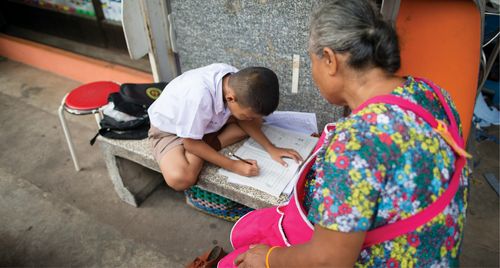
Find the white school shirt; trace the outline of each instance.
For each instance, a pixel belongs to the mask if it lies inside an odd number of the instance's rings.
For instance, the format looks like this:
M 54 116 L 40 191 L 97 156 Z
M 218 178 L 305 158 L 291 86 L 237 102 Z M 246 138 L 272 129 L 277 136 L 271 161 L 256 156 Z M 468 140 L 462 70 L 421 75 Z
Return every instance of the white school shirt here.
M 158 99 L 149 107 L 148 112 L 151 124 L 162 131 L 175 134 L 180 137 L 184 138 L 201 139 L 205 134 L 215 132 L 221 129 L 227 121 L 231 114 L 228 108 L 224 105 L 222 89 L 222 80 L 225 75 L 229 73 L 233 73 L 238 71 L 235 67 L 225 64 L 218 63 L 191 70 L 186 72 L 172 80 L 165 88 Z

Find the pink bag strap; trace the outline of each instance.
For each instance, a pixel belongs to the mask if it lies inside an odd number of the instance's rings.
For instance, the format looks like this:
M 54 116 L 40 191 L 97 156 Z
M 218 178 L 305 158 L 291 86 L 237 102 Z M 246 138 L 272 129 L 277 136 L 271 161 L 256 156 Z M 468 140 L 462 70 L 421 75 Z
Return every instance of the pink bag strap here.
M 370 99 L 362 104 L 353 111 L 353 114 L 361 110 L 367 106 L 371 104 L 377 103 L 381 103 L 394 104 L 399 106 L 404 109 L 413 111 L 425 120 L 429 119 L 435 121 L 437 121 L 434 116 L 418 105 L 400 97 L 393 95 L 382 95 Z M 446 101 L 440 89 L 435 84 L 428 80 L 421 78 L 413 78 L 417 81 L 421 81 L 425 83 L 430 86 L 433 91 L 438 97 L 438 99 L 443 107 L 448 118 L 450 122 L 450 132 L 454 139 L 460 147 L 464 147 L 464 142 L 461 136 L 460 136 L 458 127 L 453 113 L 450 107 Z M 394 97 L 399 99 L 399 101 L 391 101 Z M 435 124 L 430 125 L 434 128 Z M 401 102 L 401 105 L 398 104 Z M 419 112 L 422 114 L 416 113 Z
M 441 93 L 435 87 L 428 82 L 425 82 L 432 86 L 438 96 L 441 103 L 445 109 L 447 115 L 450 120 L 451 127 L 449 129 L 443 121 L 435 119 L 435 117 L 422 107 L 403 98 L 392 95 L 377 96 L 369 100 L 353 111 L 353 113 L 358 112 L 370 104 L 379 103 L 384 103 L 397 105 L 403 109 L 412 111 L 418 116 L 425 120 L 432 128 L 436 130 L 457 154 L 457 159 L 455 163 L 455 171 L 445 192 L 440 196 L 431 204 L 416 214 L 405 219 L 368 231 L 363 244 L 363 248 L 369 247 L 376 244 L 393 239 L 401 235 L 415 230 L 430 221 L 444 210 L 450 203 L 454 197 L 459 187 L 461 173 L 466 163 L 466 157 L 471 157 L 463 148 L 463 141 L 459 135 L 458 128 L 450 108 Z
M 413 231 L 430 221 L 444 210 L 450 203 L 454 197 L 460 185 L 460 178 L 461 172 L 466 162 L 465 157 L 460 156 L 455 163 L 455 171 L 448 187 L 443 194 L 436 199 L 433 203 L 416 214 L 407 218 L 372 230 L 367 232 L 363 245 L 363 249 L 369 247 L 375 244 L 381 243 L 385 241 L 391 240 L 399 236 Z
M 448 128 L 445 122 L 438 120 L 429 112 L 420 106 L 401 97 L 393 95 L 380 95 L 382 96 L 377 96 L 370 99 L 361 105 L 352 112 L 355 113 L 361 110 L 370 104 L 381 103 L 396 105 L 400 107 L 405 110 L 409 110 L 413 112 L 418 116 L 425 120 L 433 129 L 437 131 L 448 144 L 460 155 L 462 155 L 468 158 L 472 158 L 463 148 L 463 140 L 459 139 L 460 135 L 457 128 L 455 127 Z M 443 106 L 448 107 L 447 103 L 440 100 Z M 450 121 L 452 120 L 450 117 Z
M 432 82 L 426 79 L 422 78 L 415 78 L 416 81 L 421 81 L 425 83 L 431 87 L 436 95 L 437 95 L 439 100 L 444 108 L 450 122 L 451 127 L 451 132 L 457 142 L 461 147 L 465 146 L 463 139 L 460 134 L 456 119 L 450 107 L 446 101 L 440 89 Z

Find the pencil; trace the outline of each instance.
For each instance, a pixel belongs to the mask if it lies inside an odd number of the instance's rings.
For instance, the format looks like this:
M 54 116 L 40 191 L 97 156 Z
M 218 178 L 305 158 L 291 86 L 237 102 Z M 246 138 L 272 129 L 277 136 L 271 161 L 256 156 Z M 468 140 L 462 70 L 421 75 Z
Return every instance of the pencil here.
M 234 157 L 238 159 L 239 160 L 240 160 L 250 165 L 252 165 L 252 163 L 238 156 L 231 152 L 229 152 L 229 155 Z

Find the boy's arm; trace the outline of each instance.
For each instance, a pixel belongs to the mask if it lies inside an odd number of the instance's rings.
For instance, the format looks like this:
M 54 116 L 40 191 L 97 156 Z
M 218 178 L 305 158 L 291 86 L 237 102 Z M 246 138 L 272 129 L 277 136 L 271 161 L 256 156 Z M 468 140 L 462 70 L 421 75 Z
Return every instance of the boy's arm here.
M 298 162 L 303 160 L 299 153 L 292 149 L 285 148 L 281 148 L 274 146 L 264 134 L 261 129 L 262 123 L 262 119 L 258 118 L 259 119 L 247 120 L 237 120 L 238 124 L 245 132 L 262 146 L 269 154 L 274 160 L 280 163 L 284 166 L 287 166 L 287 163 L 281 158 L 286 157 L 291 158 Z
M 253 164 L 251 165 L 246 163 L 242 161 L 229 159 L 216 151 L 206 143 L 201 140 L 192 139 L 188 138 L 184 138 L 184 146 L 185 150 L 213 164 L 221 167 L 225 169 L 244 176 L 257 176 L 259 173 L 259 171 L 256 160 L 246 160 Z

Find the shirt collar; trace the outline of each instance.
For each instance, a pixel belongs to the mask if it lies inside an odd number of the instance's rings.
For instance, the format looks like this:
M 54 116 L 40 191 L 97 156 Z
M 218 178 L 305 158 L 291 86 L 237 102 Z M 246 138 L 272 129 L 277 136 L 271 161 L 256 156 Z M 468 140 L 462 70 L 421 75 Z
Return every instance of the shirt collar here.
M 227 108 L 224 106 L 223 95 L 222 87 L 223 81 L 223 77 L 232 72 L 226 71 L 228 72 L 222 72 L 218 74 L 216 78 L 216 82 L 214 104 L 214 112 L 219 113 L 225 110 Z

